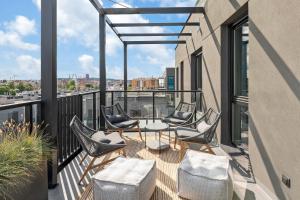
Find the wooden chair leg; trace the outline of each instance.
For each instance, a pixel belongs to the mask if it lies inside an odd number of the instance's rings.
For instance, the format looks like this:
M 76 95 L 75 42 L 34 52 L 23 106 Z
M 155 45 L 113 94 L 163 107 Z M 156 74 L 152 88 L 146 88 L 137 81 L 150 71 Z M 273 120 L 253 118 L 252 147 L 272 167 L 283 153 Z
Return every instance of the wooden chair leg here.
M 211 154 L 215 155 L 214 151 L 212 149 L 209 144 L 205 144 L 206 148 L 210 154 Z
M 96 160 L 96 157 L 94 157 L 84 171 L 84 172 L 81 177 L 78 183 L 79 185 L 83 179 L 86 175 L 90 169 L 92 169 L 94 161 Z
M 174 149 L 176 149 L 177 139 L 176 135 L 175 137 L 174 144 Z
M 140 124 L 137 125 L 138 129 L 139 135 L 141 139 L 142 142 L 143 140 L 141 132 L 141 129 L 139 125 Z
M 118 131 L 121 138 L 123 138 L 123 129 L 119 129 L 116 131 Z
M 88 155 L 87 152 L 82 159 L 81 159 L 79 164 L 82 165 L 83 162 Z
M 186 147 L 186 145 L 184 141 L 180 141 L 180 158 L 179 156 L 180 162 L 183 158 L 185 153 Z
M 124 147 L 122 150 L 122 153 L 125 158 L 126 157 L 127 157 L 126 151 Z

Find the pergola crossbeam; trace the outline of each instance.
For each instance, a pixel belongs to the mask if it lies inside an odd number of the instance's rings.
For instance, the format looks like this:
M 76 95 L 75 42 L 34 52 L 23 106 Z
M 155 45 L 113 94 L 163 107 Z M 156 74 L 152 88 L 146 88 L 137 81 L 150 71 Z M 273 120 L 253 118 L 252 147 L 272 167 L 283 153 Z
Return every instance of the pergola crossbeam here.
M 104 9 L 101 4 L 100 4 L 98 0 L 89 0 L 91 3 L 96 9 L 99 13 L 101 15 L 105 14 L 104 13 Z M 117 35 L 121 41 L 122 42 L 124 41 L 118 36 L 119 34 L 116 28 L 112 26 L 112 22 L 110 20 L 107 16 L 105 16 L 105 20 L 106 22 L 114 32 Z
M 192 36 L 192 33 L 121 33 L 120 32 L 119 37 L 129 37 L 144 36 Z
M 189 13 L 187 14 L 194 13 L 203 13 L 205 12 L 204 7 L 152 7 L 150 8 L 106 8 L 104 9 L 104 13 L 109 15 L 122 14 L 174 14 Z
M 170 22 L 168 23 L 112 23 L 112 27 L 133 27 L 150 26 L 199 26 L 200 24 L 201 23 L 193 22 Z
M 184 44 L 187 42 L 184 40 L 151 40 L 147 41 L 124 41 L 125 44 L 131 45 L 146 44 Z

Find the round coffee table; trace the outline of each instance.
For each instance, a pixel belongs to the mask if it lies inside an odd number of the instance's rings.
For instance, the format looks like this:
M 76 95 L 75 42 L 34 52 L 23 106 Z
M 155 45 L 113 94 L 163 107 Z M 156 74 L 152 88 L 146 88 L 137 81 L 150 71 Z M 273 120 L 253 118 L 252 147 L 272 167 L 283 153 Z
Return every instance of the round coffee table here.
M 145 126 L 145 147 L 147 147 L 152 150 L 159 150 L 159 152 L 162 150 L 166 149 L 170 147 L 170 136 L 169 125 L 165 123 L 159 122 L 152 122 L 154 123 L 150 123 Z M 146 138 L 147 132 L 155 132 L 155 136 L 156 136 L 157 133 L 159 133 L 158 140 L 155 138 L 155 140 L 151 140 L 147 142 L 147 140 Z M 169 131 L 169 143 L 163 142 L 161 140 L 161 135 L 163 131 Z

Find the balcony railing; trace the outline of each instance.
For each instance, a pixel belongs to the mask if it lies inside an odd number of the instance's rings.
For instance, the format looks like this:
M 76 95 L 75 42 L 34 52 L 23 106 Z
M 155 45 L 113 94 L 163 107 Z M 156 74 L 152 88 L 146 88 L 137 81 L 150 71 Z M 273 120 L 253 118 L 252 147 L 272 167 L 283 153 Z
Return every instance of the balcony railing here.
M 57 117 L 58 121 L 57 128 L 57 141 L 58 171 L 62 170 L 81 150 L 80 144 L 74 134 L 72 134 L 69 124 L 73 116 L 76 115 L 88 126 L 94 129 L 100 129 L 100 91 L 94 91 L 87 93 L 83 93 L 70 96 L 58 97 L 57 100 Z M 131 117 L 139 119 L 159 119 L 166 116 L 172 112 L 177 104 L 180 100 L 191 101 L 196 101 L 198 110 L 202 110 L 202 92 L 198 90 L 182 91 L 150 90 L 152 91 L 106 91 L 106 105 L 110 105 L 118 103 L 124 108 Z M 40 100 L 0 106 L 0 123 L 1 123 L 11 118 L 17 122 L 29 122 L 31 125 L 35 123 L 41 123 L 43 119 L 41 119 L 41 102 Z

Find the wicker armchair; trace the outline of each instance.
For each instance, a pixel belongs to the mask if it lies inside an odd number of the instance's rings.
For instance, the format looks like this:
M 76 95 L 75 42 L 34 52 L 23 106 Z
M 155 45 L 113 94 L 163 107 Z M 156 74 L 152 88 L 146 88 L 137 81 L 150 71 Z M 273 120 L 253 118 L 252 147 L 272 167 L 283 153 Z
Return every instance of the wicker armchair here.
M 161 121 L 170 125 L 171 126 L 181 126 L 192 122 L 193 120 L 193 118 L 196 112 L 196 104 L 195 102 L 191 103 L 184 102 L 180 102 L 177 106 L 175 110 L 169 115 L 161 120 Z
M 124 148 L 126 145 L 125 141 L 120 137 L 118 133 L 111 133 L 107 135 L 104 132 L 91 129 L 83 124 L 77 116 L 75 115 L 72 120 L 70 124 L 71 129 L 76 136 L 78 140 L 86 154 L 80 162 L 81 165 L 83 161 L 88 155 L 92 157 L 92 159 L 85 170 L 78 183 L 79 185 L 81 182 L 88 172 L 88 171 L 97 167 L 100 167 L 108 163 L 117 158 L 113 158 L 105 161 L 103 161 L 99 164 L 94 165 L 95 160 L 100 157 L 109 153 L 116 151 L 123 151 L 123 155 L 126 156 Z
M 215 136 L 215 132 L 219 121 L 220 119 L 221 113 L 215 111 L 211 108 L 209 108 L 202 117 L 197 120 L 193 123 L 187 124 L 184 126 L 176 127 L 175 132 L 175 143 L 174 147 L 176 145 L 176 141 L 179 140 L 180 142 L 181 149 L 180 158 L 182 159 L 187 143 L 196 143 L 200 144 L 205 145 L 210 154 L 214 154 L 210 146 L 210 144 Z
M 106 122 L 106 124 L 108 131 L 118 131 L 122 137 L 122 134 L 125 130 L 130 131 L 138 131 L 141 139 L 142 141 L 141 129 L 139 125 L 139 120 L 136 120 L 127 115 L 119 103 L 118 103 L 111 106 L 101 106 L 101 111 L 104 118 Z

